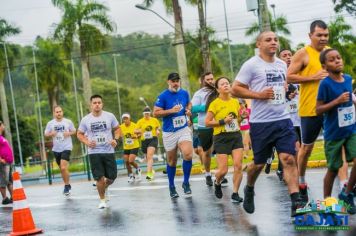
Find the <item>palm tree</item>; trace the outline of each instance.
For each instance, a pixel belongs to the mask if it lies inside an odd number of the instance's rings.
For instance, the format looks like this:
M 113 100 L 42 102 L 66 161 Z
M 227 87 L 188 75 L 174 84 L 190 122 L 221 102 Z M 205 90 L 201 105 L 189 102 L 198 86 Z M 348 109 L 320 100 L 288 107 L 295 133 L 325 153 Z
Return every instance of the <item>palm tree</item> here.
M 269 16 L 271 31 L 275 32 L 278 36 L 280 43 L 280 47 L 283 48 L 291 48 L 290 45 L 290 40 L 285 36 L 290 36 L 290 31 L 287 26 L 288 22 L 287 18 L 285 16 L 281 15 L 273 19 L 271 12 L 269 12 Z M 246 30 L 245 35 L 248 36 L 253 36 L 257 37 L 260 31 L 258 22 L 255 22 Z M 253 44 L 255 44 L 256 39 L 255 38 Z
M 63 15 L 61 21 L 57 26 L 54 33 L 54 37 L 63 41 L 65 46 L 66 51 L 69 55 L 71 51 L 76 37 L 79 40 L 81 61 L 84 98 L 88 104 L 92 92 L 90 80 L 89 67 L 89 60 L 88 53 L 101 50 L 105 45 L 104 35 L 102 34 L 101 30 L 105 30 L 107 32 L 113 32 L 115 28 L 115 24 L 110 20 L 107 14 L 108 9 L 106 6 L 95 1 L 77 0 L 74 1 L 70 0 L 52 0 L 52 3 L 62 11 Z
M 2 117 L 5 127 L 5 135 L 7 140 L 8 140 L 12 147 L 12 137 L 10 128 L 10 124 L 8 110 L 7 100 L 5 90 L 4 81 L 4 77 L 6 69 L 6 67 L 4 55 L 3 50 L 0 50 L 0 59 L 1 57 L 0 64 L 0 101 L 1 105 Z M 20 33 L 20 29 L 17 27 L 8 23 L 5 19 L 0 18 L 0 40 L 3 44 L 1 46 L 5 47 L 4 41 L 7 37 L 15 35 Z M 11 59 L 11 57 L 8 58 Z
M 39 81 L 39 87 L 47 93 L 49 105 L 52 112 L 53 107 L 59 104 L 59 100 L 60 90 L 70 90 L 71 70 L 70 63 L 68 60 L 64 60 L 65 56 L 65 53 L 60 45 L 55 43 L 49 39 L 44 39 L 40 38 L 37 38 L 35 43 L 36 49 L 36 57 L 38 65 L 37 69 Z M 33 69 L 29 72 L 33 77 Z

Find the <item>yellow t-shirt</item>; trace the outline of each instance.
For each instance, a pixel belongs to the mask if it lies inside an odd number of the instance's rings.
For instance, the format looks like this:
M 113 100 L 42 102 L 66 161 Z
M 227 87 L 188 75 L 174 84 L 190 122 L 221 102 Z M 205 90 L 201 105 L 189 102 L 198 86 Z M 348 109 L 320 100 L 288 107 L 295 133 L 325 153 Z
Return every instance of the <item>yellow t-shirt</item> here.
M 300 84 L 299 107 L 299 116 L 304 117 L 312 116 L 316 116 L 316 100 L 320 81 L 309 81 L 311 82 L 302 83 Z M 319 60 L 320 52 L 310 46 L 306 46 L 305 49 L 307 52 L 309 58 L 309 62 L 307 66 L 298 74 L 298 75 L 307 77 L 317 73 L 322 68 L 321 64 Z
M 141 140 L 150 139 L 154 137 L 157 137 L 157 133 L 155 129 L 160 128 L 160 124 L 158 120 L 158 119 L 152 117 L 148 118 L 150 119 L 142 118 L 137 122 L 137 129 L 140 129 L 142 132 Z
M 138 138 L 131 138 L 137 136 L 134 132 L 137 128 L 137 124 L 131 121 L 130 124 L 130 126 L 126 126 L 124 123 L 120 125 L 121 131 L 123 135 L 123 138 L 124 150 L 129 150 L 137 148 L 140 146 Z
M 240 130 L 238 121 L 238 117 L 240 108 L 239 101 L 238 103 L 237 99 L 231 98 L 227 101 L 225 101 L 219 98 L 217 98 L 209 105 L 208 112 L 212 112 L 214 115 L 214 120 L 218 121 L 225 118 L 227 116 L 231 113 L 236 117 L 231 124 L 227 124 L 220 126 L 214 127 L 214 130 L 213 135 L 215 135 L 219 134 L 223 132 L 236 132 Z

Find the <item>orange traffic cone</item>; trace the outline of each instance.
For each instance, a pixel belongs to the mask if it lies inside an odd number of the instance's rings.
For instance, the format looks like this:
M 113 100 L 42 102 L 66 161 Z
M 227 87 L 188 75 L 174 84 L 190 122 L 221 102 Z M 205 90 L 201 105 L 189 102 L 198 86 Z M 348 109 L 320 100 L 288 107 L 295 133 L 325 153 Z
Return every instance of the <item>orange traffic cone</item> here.
M 28 206 L 25 193 L 21 183 L 20 176 L 18 172 L 14 172 L 13 175 L 13 232 L 9 236 L 22 235 L 26 235 L 38 233 L 42 232 L 42 229 L 36 228 L 32 216 L 31 211 Z

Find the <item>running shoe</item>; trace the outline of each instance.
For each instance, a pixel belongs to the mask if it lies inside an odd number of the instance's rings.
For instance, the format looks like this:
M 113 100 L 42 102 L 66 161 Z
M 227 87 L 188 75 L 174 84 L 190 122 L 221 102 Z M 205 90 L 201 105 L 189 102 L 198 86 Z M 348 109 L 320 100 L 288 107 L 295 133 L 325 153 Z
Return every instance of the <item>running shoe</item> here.
M 148 175 L 147 174 L 146 179 L 149 183 L 150 182 L 154 179 Z
M 98 209 L 103 209 L 108 207 L 106 201 L 104 200 L 100 200 L 100 202 L 98 206 Z
M 215 192 L 215 196 L 220 199 L 222 198 L 223 194 L 221 188 L 221 184 L 217 184 L 215 180 L 214 184 Z
M 246 185 L 244 189 L 244 196 L 243 207 L 247 213 L 248 213 L 252 214 L 255 210 L 254 199 L 254 194 L 255 196 L 254 190 L 248 190 L 247 185 Z
M 69 196 L 70 194 L 71 186 L 69 185 L 65 185 L 64 188 L 63 193 L 65 196 Z
M 213 183 L 212 178 L 209 174 L 209 176 L 206 176 L 206 185 L 211 186 L 213 186 Z
M 228 180 L 224 177 L 223 176 L 221 183 L 221 185 L 226 186 L 228 184 Z
M 276 174 L 281 182 L 282 180 L 283 182 L 283 171 L 278 170 L 277 169 Z
M 306 205 L 307 204 L 309 200 L 308 195 L 308 188 L 307 184 L 299 184 L 299 189 L 300 197 L 304 205 Z
M 297 210 L 302 208 L 306 205 L 302 199 L 300 197 L 299 199 L 293 202 L 292 201 L 291 210 L 291 217 L 295 217 L 297 214 L 298 216 L 297 211 Z
M 14 203 L 13 202 L 10 198 L 6 197 L 2 200 L 2 205 L 6 205 Z
M 137 180 L 141 180 L 142 172 L 140 168 L 138 168 L 137 170 L 136 168 Z
M 241 198 L 237 192 L 236 193 L 232 193 L 231 198 L 232 202 L 237 203 L 243 202 L 243 198 Z
M 128 183 L 133 183 L 135 180 L 135 176 L 131 175 L 128 177 Z
M 190 184 L 188 183 L 183 183 L 182 186 L 183 189 L 185 194 L 188 195 L 190 195 L 192 192 L 190 186 Z
M 347 212 L 352 215 L 356 214 L 356 207 L 354 201 L 354 194 L 350 192 L 350 193 L 347 194 L 343 192 L 341 192 L 338 196 L 339 200 L 343 200 L 348 206 L 346 206 Z
M 180 196 L 178 194 L 175 187 L 171 187 L 169 188 L 170 192 L 170 196 L 172 199 L 177 198 Z

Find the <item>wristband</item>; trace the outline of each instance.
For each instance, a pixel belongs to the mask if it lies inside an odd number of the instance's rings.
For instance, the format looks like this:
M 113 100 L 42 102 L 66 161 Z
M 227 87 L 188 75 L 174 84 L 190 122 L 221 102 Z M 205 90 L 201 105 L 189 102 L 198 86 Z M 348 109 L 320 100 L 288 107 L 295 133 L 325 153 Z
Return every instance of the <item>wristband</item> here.
M 225 124 L 225 123 L 224 119 L 220 119 L 222 120 L 219 120 L 219 125 L 221 125 L 221 126 Z

